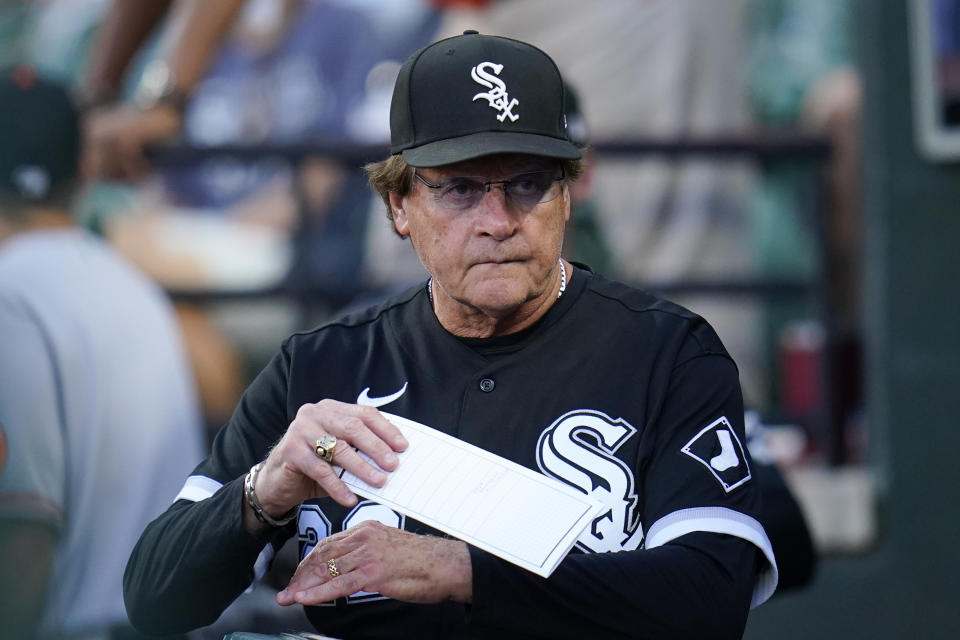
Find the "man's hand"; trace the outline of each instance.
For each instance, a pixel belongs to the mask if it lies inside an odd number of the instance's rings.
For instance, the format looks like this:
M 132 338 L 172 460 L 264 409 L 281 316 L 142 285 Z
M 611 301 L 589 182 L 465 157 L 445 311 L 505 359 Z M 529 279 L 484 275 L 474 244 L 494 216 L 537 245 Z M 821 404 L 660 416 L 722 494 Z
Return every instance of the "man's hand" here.
M 169 105 L 158 105 L 152 108 L 141 110 L 129 104 L 92 110 L 86 115 L 84 121 L 84 146 L 81 163 L 84 176 L 90 179 L 98 177 L 123 181 L 135 181 L 144 177 L 149 171 L 149 165 L 143 154 L 144 147 L 149 144 L 171 139 L 181 131 L 181 115 L 177 109 Z
M 277 603 L 284 606 L 293 604 L 312 605 L 332 601 L 359 591 L 376 592 L 397 600 L 416 603 L 437 603 L 449 600 L 467 603 L 472 600 L 472 570 L 467 545 L 461 541 L 411 533 L 373 521 L 365 521 L 345 531 L 323 539 L 301 562 L 287 587 L 276 596 Z M 330 559 L 339 573 L 335 578 L 331 570 Z
M 268 456 L 256 479 L 255 493 L 264 511 L 277 518 L 304 501 L 328 496 L 344 506 L 353 506 L 358 499 L 347 485 L 341 481 L 333 465 L 346 469 L 373 486 L 383 486 L 387 478 L 383 470 L 393 471 L 399 462 L 396 453 L 404 450 L 409 445 L 397 427 L 384 418 L 377 409 L 324 399 L 319 403 L 303 405 L 284 435 Z M 337 438 L 332 465 L 315 454 L 315 442 L 327 433 Z M 245 519 L 249 531 L 254 532 L 260 529 L 249 506 L 244 503 Z M 376 467 L 359 455 L 358 450 L 371 458 L 380 468 Z

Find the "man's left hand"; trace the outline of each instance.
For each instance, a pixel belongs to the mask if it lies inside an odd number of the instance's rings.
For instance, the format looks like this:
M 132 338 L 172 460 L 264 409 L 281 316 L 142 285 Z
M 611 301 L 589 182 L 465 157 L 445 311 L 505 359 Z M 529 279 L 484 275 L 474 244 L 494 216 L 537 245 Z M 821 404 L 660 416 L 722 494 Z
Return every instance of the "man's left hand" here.
M 359 591 L 374 592 L 401 601 L 426 604 L 447 601 L 470 602 L 472 598 L 472 569 L 467 545 L 462 541 L 412 533 L 373 521 L 365 521 L 345 531 L 323 539 L 301 562 L 287 587 L 275 596 L 278 604 L 286 606 L 291 604 L 314 605 L 335 600 Z

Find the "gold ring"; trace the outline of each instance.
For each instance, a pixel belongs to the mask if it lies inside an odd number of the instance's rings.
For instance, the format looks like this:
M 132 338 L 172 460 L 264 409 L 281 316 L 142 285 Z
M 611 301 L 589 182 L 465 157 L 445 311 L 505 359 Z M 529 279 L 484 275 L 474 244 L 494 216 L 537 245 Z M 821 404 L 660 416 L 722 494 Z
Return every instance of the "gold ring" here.
M 333 557 L 327 561 L 327 565 L 328 571 L 331 577 L 331 578 L 335 578 L 339 576 L 340 572 L 336 565 L 336 561 Z
M 320 458 L 327 462 L 332 464 L 333 460 L 334 449 L 337 444 L 337 439 L 334 435 L 326 434 L 315 441 L 315 454 Z

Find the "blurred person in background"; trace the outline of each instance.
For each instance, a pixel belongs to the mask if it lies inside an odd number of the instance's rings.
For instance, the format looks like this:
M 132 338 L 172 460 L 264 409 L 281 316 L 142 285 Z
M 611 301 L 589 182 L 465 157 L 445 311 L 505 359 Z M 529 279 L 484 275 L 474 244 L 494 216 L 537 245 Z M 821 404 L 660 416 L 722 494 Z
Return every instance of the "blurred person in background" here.
M 10 638 L 42 637 L 100 639 L 134 637 L 122 603 L 121 580 L 127 556 L 142 528 L 177 494 L 180 477 L 202 457 L 202 432 L 194 384 L 172 309 L 160 289 L 95 236 L 74 226 L 68 210 L 77 182 L 80 137 L 77 115 L 64 88 L 39 77 L 31 67 L 21 66 L 0 73 L 0 281 L 0 615 L 0 629 Z
M 364 42 L 347 42 L 350 51 L 359 52 L 360 60 L 344 60 L 361 77 L 350 80 L 363 83 L 362 63 L 371 56 L 399 62 L 416 42 L 427 43 L 436 27 L 437 14 L 433 7 L 436 0 L 142 0 L 136 3 L 119 1 L 112 2 L 93 45 L 80 88 L 81 101 L 88 109 L 85 122 L 89 139 L 85 154 L 85 166 L 90 173 L 112 179 L 129 180 L 143 177 L 150 169 L 142 150 L 150 143 L 173 139 L 181 132 L 187 100 L 204 77 L 238 20 L 247 24 L 239 29 L 261 34 L 251 34 L 262 54 L 265 44 L 276 44 L 277 34 L 262 36 L 281 13 L 309 15 L 325 4 L 333 6 L 333 11 L 361 13 L 374 31 L 364 34 L 347 25 L 348 33 L 332 35 L 338 41 L 348 34 Z M 383 143 L 388 135 L 386 122 L 378 121 L 372 125 L 353 121 L 340 132 Z M 137 79 L 138 64 L 143 64 L 144 46 L 154 35 L 156 41 L 142 76 Z M 131 101 L 126 99 L 125 91 L 131 77 L 137 80 Z M 317 23 L 316 40 L 322 40 L 328 27 Z M 357 96 L 333 96 L 342 103 Z M 312 46 L 321 49 L 331 43 L 316 42 Z M 374 127 L 375 131 L 363 131 L 363 124 Z M 384 117 L 388 105 L 380 107 Z M 346 50 L 339 57 L 346 58 Z
M 745 59 L 746 92 L 751 120 L 767 129 L 792 129 L 823 137 L 830 143 L 830 155 L 822 169 L 807 162 L 782 162 L 763 165 L 748 202 L 751 224 L 749 252 L 759 272 L 768 277 L 816 278 L 825 269 L 826 301 L 785 298 L 771 301 L 764 305 L 759 334 L 771 379 L 770 404 L 781 409 L 773 419 L 801 424 L 809 437 L 807 455 L 834 463 L 862 461 L 865 453 L 865 430 L 862 421 L 861 317 L 862 221 L 859 198 L 862 89 L 856 57 L 856 2 L 849 0 L 751 0 L 745 28 L 748 46 Z M 837 372 L 831 380 L 831 421 L 846 435 L 840 438 L 819 428 L 819 372 L 805 373 L 805 354 L 818 358 Z M 826 319 L 816 302 L 826 302 L 830 316 Z
M 0 69 L 26 63 L 34 67 L 47 78 L 59 82 L 72 91 L 76 88 L 86 62 L 86 54 L 110 0 L 4 0 L 0 5 Z
M 213 288 L 251 288 L 276 284 L 295 269 L 297 281 L 313 277 L 329 296 L 354 288 L 361 251 L 357 239 L 362 236 L 365 218 L 355 210 L 366 204 L 368 194 L 360 168 L 334 158 L 308 157 L 296 162 L 277 153 L 244 158 L 227 154 L 195 158 L 185 157 L 172 164 L 151 167 L 149 189 L 141 189 L 128 212 L 120 212 L 108 227 L 112 237 L 137 257 L 149 252 L 159 279 L 169 286 Z M 195 148 L 357 144 L 350 116 L 363 106 L 366 77 L 380 56 L 368 16 L 340 0 L 248 0 L 217 47 L 207 68 L 184 101 L 177 140 Z M 145 82 L 155 73 L 167 73 L 169 63 L 157 56 L 146 65 Z
M 351 167 L 335 158 L 306 157 L 295 161 L 276 154 L 247 157 L 215 155 L 207 157 L 185 157 L 174 163 L 147 167 L 128 204 L 106 217 L 102 226 L 108 239 L 166 288 L 184 291 L 251 291 L 287 283 L 298 288 L 315 281 L 316 297 L 332 305 L 355 292 L 368 193 L 359 166 Z M 176 112 L 180 120 L 174 141 L 199 149 L 233 146 L 307 145 L 311 143 L 348 144 L 356 139 L 347 132 L 347 116 L 363 101 L 365 77 L 376 61 L 377 47 L 368 45 L 374 32 L 364 14 L 338 1 L 253 0 L 240 4 L 216 0 L 205 11 L 234 6 L 237 16 L 210 52 L 211 60 Z M 251 370 L 258 370 L 278 341 L 299 321 L 290 304 L 250 301 L 228 305 L 189 304 L 177 301 L 200 380 L 208 426 L 213 431 L 227 419 Z M 133 104 L 111 109 L 147 119 L 164 107 L 145 105 L 142 89 Z M 147 61 L 141 88 L 170 64 L 162 52 Z M 97 138 L 91 138 L 88 150 L 96 147 Z M 276 334 L 268 327 L 283 327 Z
M 316 312 L 324 313 L 351 300 L 362 288 L 360 269 L 370 196 L 359 165 L 332 157 L 308 156 L 294 160 L 277 155 L 184 158 L 175 163 L 152 167 L 144 155 L 146 146 L 178 141 L 194 148 L 321 145 L 344 146 L 386 142 L 389 94 L 376 88 L 391 55 L 421 45 L 434 14 L 419 0 L 384 2 L 380 0 L 177 0 L 173 2 L 147 2 L 148 12 L 121 1 L 112 5 L 94 47 L 82 94 L 87 105 L 86 169 L 93 175 L 136 183 L 134 197 L 98 225 L 116 246 L 167 288 L 198 291 L 257 290 L 284 284 L 298 291 L 310 291 Z M 208 426 L 215 430 L 229 415 L 250 372 L 260 368 L 279 339 L 303 320 L 287 304 L 247 302 L 242 311 L 181 302 L 177 304 L 198 375 Z M 157 46 L 145 52 L 145 67 L 130 102 L 117 93 L 151 30 L 159 27 Z
M 564 101 L 569 135 L 571 140 L 581 151 L 584 169 L 578 180 L 571 185 L 571 217 L 564 243 L 563 253 L 565 258 L 588 265 L 595 272 L 601 274 L 613 274 L 611 253 L 605 230 L 599 218 L 596 201 L 593 192 L 595 165 L 596 159 L 589 146 L 589 129 L 588 122 L 581 109 L 579 95 L 570 83 L 564 83 L 565 92 Z

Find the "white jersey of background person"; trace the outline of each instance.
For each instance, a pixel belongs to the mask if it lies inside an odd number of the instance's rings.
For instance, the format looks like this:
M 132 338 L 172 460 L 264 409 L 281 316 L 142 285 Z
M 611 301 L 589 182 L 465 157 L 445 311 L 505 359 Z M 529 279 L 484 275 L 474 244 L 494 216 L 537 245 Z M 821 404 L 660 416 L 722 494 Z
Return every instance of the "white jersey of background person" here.
M 126 623 L 121 584 L 127 558 L 143 527 L 172 501 L 183 478 L 202 457 L 202 435 L 192 380 L 170 305 L 152 283 L 119 259 L 97 237 L 75 228 L 24 232 L 0 244 L 0 419 L 8 444 L 8 457 L 0 473 L 0 518 L 27 518 L 48 523 L 59 531 L 41 637 L 80 634 L 85 638 L 105 637 L 105 626 Z

